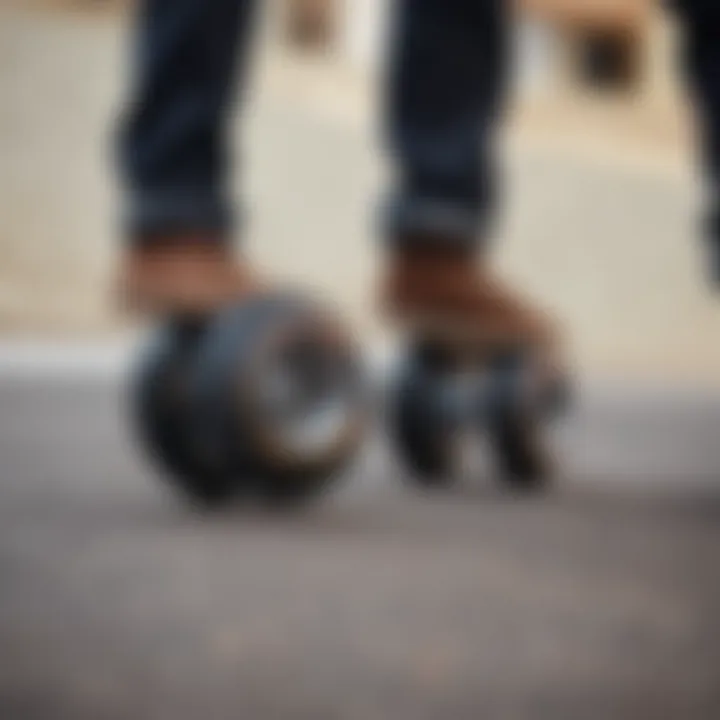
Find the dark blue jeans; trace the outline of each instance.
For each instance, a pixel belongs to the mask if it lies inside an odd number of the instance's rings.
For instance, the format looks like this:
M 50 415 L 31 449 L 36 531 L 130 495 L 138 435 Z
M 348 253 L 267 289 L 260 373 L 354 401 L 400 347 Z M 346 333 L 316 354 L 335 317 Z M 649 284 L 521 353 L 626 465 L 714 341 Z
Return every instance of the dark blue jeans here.
M 470 244 L 480 237 L 495 204 L 494 133 L 502 104 L 506 67 L 508 21 L 505 0 L 393 0 L 394 25 L 385 107 L 388 148 L 394 162 L 394 183 L 385 214 L 387 237 L 402 240 L 441 236 L 445 242 Z M 226 236 L 232 222 L 229 203 L 227 130 L 231 106 L 242 88 L 249 51 L 256 0 L 143 0 L 139 12 L 135 76 L 132 100 L 122 128 L 121 164 L 128 197 L 129 236 L 147 238 L 178 232 L 198 232 L 215 239 Z M 689 81 L 700 111 L 708 178 L 719 208 L 713 238 L 720 238 L 720 0 L 671 0 L 685 29 Z
M 492 133 L 502 97 L 507 32 L 504 0 L 393 0 L 394 34 L 386 96 L 386 137 L 396 170 L 394 184 L 385 214 L 387 233 L 392 239 L 439 235 L 451 241 L 471 244 L 480 233 L 493 202 Z M 135 75 L 130 106 L 123 123 L 120 154 L 124 183 L 127 188 L 129 235 L 138 239 L 178 232 L 198 232 L 212 239 L 226 236 L 233 220 L 228 198 L 228 124 L 231 106 L 243 84 L 257 2 L 253 0 L 144 0 L 139 9 Z
M 684 26 L 684 67 L 690 91 L 696 103 L 704 168 L 709 181 L 708 185 L 711 205 L 708 224 L 709 256 L 710 269 L 715 280 L 720 284 L 720 0 L 670 0 Z

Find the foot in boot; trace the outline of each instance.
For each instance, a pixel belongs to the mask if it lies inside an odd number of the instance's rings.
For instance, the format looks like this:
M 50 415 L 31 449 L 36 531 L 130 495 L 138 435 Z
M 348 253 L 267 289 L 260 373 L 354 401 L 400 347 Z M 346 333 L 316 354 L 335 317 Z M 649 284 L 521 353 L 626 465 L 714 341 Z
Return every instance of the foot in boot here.
M 558 329 L 550 317 L 492 276 L 484 265 L 476 263 L 473 251 L 446 245 L 432 246 L 417 244 L 392 251 L 382 293 L 383 311 L 389 319 L 412 331 L 427 335 L 452 344 L 481 344 L 501 349 L 539 351 L 544 355 L 555 352 L 560 342 Z
M 261 292 L 262 286 L 243 262 L 236 259 L 230 249 L 212 239 L 196 237 L 172 237 L 164 240 L 129 248 L 123 258 L 118 286 L 120 299 L 124 307 L 131 312 L 155 315 L 181 315 L 204 316 L 237 301 Z

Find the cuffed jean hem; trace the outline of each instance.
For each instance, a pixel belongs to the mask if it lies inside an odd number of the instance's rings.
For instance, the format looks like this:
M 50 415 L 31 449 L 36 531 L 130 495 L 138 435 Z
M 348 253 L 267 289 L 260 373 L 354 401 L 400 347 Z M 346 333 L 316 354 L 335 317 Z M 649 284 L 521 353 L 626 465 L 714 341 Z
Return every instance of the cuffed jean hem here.
M 714 210 L 713 210 L 707 223 L 705 240 L 707 247 L 707 259 L 709 276 L 716 287 L 720 288 L 720 202 Z
M 382 210 L 382 229 L 387 244 L 394 247 L 420 243 L 424 245 L 439 243 L 456 247 L 474 248 L 477 244 L 486 223 L 486 211 L 460 205 L 444 199 L 428 198 L 401 198 L 390 202 Z
M 131 198 L 123 223 L 126 234 L 131 243 L 151 243 L 156 239 L 160 240 L 169 236 L 195 234 L 204 238 L 211 242 L 224 242 L 231 232 L 233 221 L 232 214 L 225 204 L 216 200 L 188 192 L 178 192 L 165 195 L 144 195 L 140 198 Z
M 706 239 L 706 259 L 708 276 L 714 287 L 720 289 L 720 238 L 711 236 Z

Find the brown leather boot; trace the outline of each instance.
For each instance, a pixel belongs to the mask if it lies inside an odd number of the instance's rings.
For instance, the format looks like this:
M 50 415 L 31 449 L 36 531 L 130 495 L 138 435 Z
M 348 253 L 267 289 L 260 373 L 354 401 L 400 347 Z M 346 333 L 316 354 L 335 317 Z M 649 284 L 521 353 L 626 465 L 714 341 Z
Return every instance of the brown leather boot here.
M 424 245 L 420 243 L 392 250 L 382 294 L 383 309 L 388 318 L 413 332 L 450 344 L 487 346 L 497 349 L 542 351 L 542 355 L 553 354 L 559 343 L 559 332 L 549 317 L 491 275 L 486 266 L 475 262 L 474 251 L 447 245 Z
M 229 248 L 212 240 L 195 236 L 167 237 L 150 243 L 129 248 L 123 258 L 118 283 L 119 296 L 126 310 L 144 314 L 205 316 L 224 306 L 261 291 L 262 286 L 243 261 L 236 259 Z

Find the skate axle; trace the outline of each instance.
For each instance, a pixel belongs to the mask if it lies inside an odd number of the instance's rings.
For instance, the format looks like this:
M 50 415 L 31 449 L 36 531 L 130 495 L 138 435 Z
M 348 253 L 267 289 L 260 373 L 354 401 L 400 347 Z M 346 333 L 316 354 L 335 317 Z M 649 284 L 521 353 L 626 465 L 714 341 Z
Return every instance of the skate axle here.
M 513 399 L 511 395 L 520 395 L 519 388 L 514 388 L 513 383 L 508 381 L 502 382 L 489 369 L 480 372 L 466 373 L 460 376 L 447 378 L 437 390 L 439 397 L 438 404 L 444 417 L 456 427 L 484 426 L 502 411 Z M 514 401 L 519 403 L 519 398 L 515 396 Z

